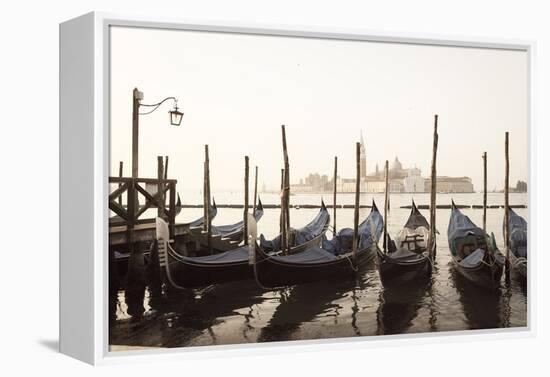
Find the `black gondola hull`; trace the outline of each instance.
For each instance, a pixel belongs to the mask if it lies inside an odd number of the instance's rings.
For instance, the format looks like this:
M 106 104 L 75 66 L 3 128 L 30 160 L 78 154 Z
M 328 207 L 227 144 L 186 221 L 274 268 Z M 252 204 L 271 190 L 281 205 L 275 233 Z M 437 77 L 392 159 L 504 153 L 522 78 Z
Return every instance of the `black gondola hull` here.
M 204 286 L 248 279 L 253 278 L 253 271 L 250 265 L 246 262 L 242 263 L 226 264 L 220 266 L 203 264 L 182 263 L 181 261 L 171 260 L 168 267 L 170 276 L 168 281 L 173 285 L 185 288 L 195 288 Z
M 383 254 L 382 250 L 377 250 L 377 265 L 381 281 L 384 285 L 393 284 L 402 284 L 423 279 L 428 280 L 431 273 L 431 264 L 428 257 L 411 262 L 404 262 L 393 259 Z
M 196 261 L 183 259 L 181 260 L 176 259 L 168 253 L 167 258 L 169 262 L 166 273 L 171 275 L 169 279 L 167 275 L 167 280 L 170 284 L 186 288 L 195 288 L 208 285 L 219 284 L 235 281 L 250 279 L 254 277 L 253 269 L 247 260 L 230 263 L 201 263 Z M 289 250 L 291 254 L 299 253 L 307 249 L 320 244 L 323 235 L 320 235 L 305 243 L 294 247 Z
M 457 260 L 453 258 L 453 266 L 457 272 L 469 281 L 481 287 L 488 289 L 495 289 L 500 286 L 504 265 L 497 262 L 491 264 L 485 263 L 481 263 L 474 267 L 463 267 Z
M 374 252 L 369 248 L 358 252 L 355 264 L 352 258 L 343 257 L 333 261 L 320 263 L 295 263 L 285 262 L 271 258 L 260 252 L 257 252 L 257 259 L 255 267 L 255 273 L 257 282 L 263 287 L 270 288 L 287 286 L 316 281 L 352 278 L 356 272 L 365 268 L 374 257 Z

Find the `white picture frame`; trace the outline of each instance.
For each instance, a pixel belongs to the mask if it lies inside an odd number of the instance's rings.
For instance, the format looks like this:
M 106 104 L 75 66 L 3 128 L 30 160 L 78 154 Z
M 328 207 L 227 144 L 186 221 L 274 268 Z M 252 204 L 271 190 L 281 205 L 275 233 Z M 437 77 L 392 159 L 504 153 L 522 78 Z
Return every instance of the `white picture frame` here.
M 227 356 L 237 353 L 258 354 L 276 352 L 291 352 L 298 347 L 302 349 L 343 349 L 356 346 L 375 347 L 401 342 L 418 344 L 450 341 L 454 342 L 489 337 L 493 339 L 534 336 L 536 325 L 532 310 L 536 287 L 531 283 L 536 280 L 535 269 L 530 269 L 528 284 L 528 328 L 464 331 L 443 333 L 337 339 L 313 340 L 247 345 L 209 346 L 160 350 L 109 352 L 107 343 L 108 317 L 107 309 L 108 289 L 107 279 L 108 263 L 108 209 L 106 205 L 108 199 L 109 145 L 109 29 L 113 26 L 120 26 L 220 32 L 384 42 L 409 44 L 521 50 L 527 52 L 529 65 L 528 115 L 530 151 L 529 168 L 532 173 L 534 151 L 532 118 L 533 110 L 533 56 L 535 49 L 535 41 L 486 38 L 467 38 L 420 34 L 377 32 L 358 30 L 333 29 L 228 23 L 211 24 L 166 18 L 148 18 L 92 12 L 60 24 L 60 352 L 91 364 L 102 364 L 135 360 L 151 357 L 167 358 Z M 536 187 L 533 175 L 529 174 L 529 223 L 535 219 Z M 530 252 L 530 265 L 536 265 L 537 255 Z M 530 237 L 535 226 L 529 226 Z

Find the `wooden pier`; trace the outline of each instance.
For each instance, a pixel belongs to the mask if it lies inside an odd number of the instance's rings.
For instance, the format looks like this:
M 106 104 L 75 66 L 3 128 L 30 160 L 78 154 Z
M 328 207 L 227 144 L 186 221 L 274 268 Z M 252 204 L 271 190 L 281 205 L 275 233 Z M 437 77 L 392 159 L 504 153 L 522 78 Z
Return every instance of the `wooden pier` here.
M 155 239 L 155 219 L 144 219 L 140 217 L 150 208 L 158 208 L 161 216 L 168 220 L 171 238 L 176 235 L 176 226 L 175 222 L 176 212 L 176 188 L 177 180 L 169 179 L 161 179 L 118 177 L 109 177 L 109 183 L 118 184 L 118 188 L 109 194 L 109 209 L 115 213 L 116 217 L 109 220 L 109 245 L 127 243 L 131 250 L 133 243 L 141 241 Z M 147 189 L 146 185 L 156 186 L 157 190 L 152 195 Z M 139 205 L 139 198 L 140 194 L 146 200 L 142 206 Z M 126 192 L 126 204 L 123 205 L 122 196 Z M 169 205 L 165 208 L 165 199 L 167 195 L 169 199 Z

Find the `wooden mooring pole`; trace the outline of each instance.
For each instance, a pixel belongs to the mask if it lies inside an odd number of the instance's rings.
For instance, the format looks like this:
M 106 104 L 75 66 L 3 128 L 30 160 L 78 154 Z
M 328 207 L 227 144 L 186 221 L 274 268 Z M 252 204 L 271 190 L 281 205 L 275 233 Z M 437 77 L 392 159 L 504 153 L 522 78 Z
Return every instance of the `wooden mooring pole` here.
M 359 215 L 360 195 L 360 179 L 361 175 L 360 158 L 360 143 L 356 142 L 356 169 L 355 192 L 354 219 L 353 244 L 352 252 L 353 260 L 354 265 L 356 265 L 357 259 L 357 252 L 359 239 L 358 234 Z
M 487 206 L 487 152 L 483 152 L 482 158 L 483 160 L 483 211 L 482 228 L 485 235 L 486 233 L 486 228 Z
M 334 158 L 334 165 L 333 186 L 333 231 L 335 235 L 337 232 L 336 216 L 337 192 L 337 170 L 338 160 L 336 155 Z
M 257 204 L 257 197 L 258 173 L 258 166 L 255 166 L 255 172 L 254 189 L 253 206 L 253 210 L 252 212 L 254 216 L 256 210 Z
M 438 116 L 437 113 L 434 117 L 434 125 L 433 142 L 432 155 L 431 176 L 430 199 L 430 239 L 429 248 L 430 258 L 433 260 L 435 257 L 436 250 L 435 246 L 437 229 L 436 226 L 436 206 L 437 184 L 437 168 L 436 170 L 437 162 L 438 136 Z
M 130 254 L 128 264 L 128 269 L 126 286 L 125 291 L 125 301 L 127 305 L 127 311 L 129 315 L 136 319 L 140 319 L 145 311 L 143 303 L 145 295 L 145 290 L 146 286 L 145 279 L 145 264 L 143 252 L 139 246 L 134 243 L 134 226 L 136 214 L 139 208 L 137 206 L 137 191 L 135 187 L 137 183 L 133 179 L 129 186 L 127 199 L 128 215 L 129 219 L 127 223 L 128 250 Z
M 384 211 L 384 220 L 383 233 L 384 237 L 383 244 L 383 250 L 386 255 L 387 252 L 388 244 L 387 229 L 387 216 L 389 200 L 389 190 L 388 169 L 388 164 L 389 166 L 388 160 L 386 160 L 385 165 L 385 190 Z
M 163 179 L 164 181 L 165 172 L 163 158 L 162 156 L 157 156 L 157 173 L 158 183 L 157 187 L 158 193 L 162 193 L 164 188 Z M 157 216 L 161 218 L 165 219 L 164 209 L 165 205 L 165 194 L 160 194 L 159 198 L 159 202 L 157 208 Z
M 120 161 L 119 164 L 119 178 L 122 178 L 123 176 L 123 161 Z M 122 205 L 123 203 L 122 195 L 120 195 L 118 199 L 119 204 Z M 122 183 L 119 183 L 118 185 L 119 189 L 122 185 Z
M 290 190 L 289 160 L 288 155 L 285 126 L 282 124 L 282 142 L 283 146 L 284 168 L 284 194 L 285 216 L 285 222 L 284 226 L 286 230 L 285 251 L 288 252 L 290 248 L 291 231 L 290 228 L 290 213 L 289 209 L 290 203 L 289 204 Z
M 137 88 L 134 88 L 132 94 L 132 102 L 133 106 L 132 117 L 132 178 L 138 178 L 138 174 L 139 168 L 138 169 L 139 159 L 139 114 L 140 100 L 142 99 L 142 95 Z
M 243 240 L 245 245 L 248 245 L 248 223 L 249 189 L 249 157 L 245 155 L 245 164 L 244 187 L 244 200 L 243 223 Z
M 207 224 L 209 208 L 209 205 L 207 197 L 207 172 L 208 150 L 208 145 L 205 145 L 205 159 L 203 165 L 203 231 L 207 231 Z
M 509 281 L 510 275 L 510 264 L 509 260 L 510 254 L 509 226 L 509 134 L 507 131 L 505 134 L 505 166 L 504 199 L 504 233 L 506 253 L 506 262 L 505 266 L 506 272 L 506 277 Z
M 209 150 L 208 145 L 205 145 L 205 151 L 204 174 L 204 214 L 203 229 L 207 234 L 207 246 L 210 253 L 212 253 L 211 226 L 211 220 L 210 205 L 211 201 L 210 192 L 210 182 L 209 159 Z
M 285 219 L 284 212 L 284 169 L 281 169 L 281 175 L 280 194 L 281 202 L 280 206 L 281 210 L 280 215 L 280 232 L 282 239 L 282 245 L 284 245 L 285 234 L 284 226 L 285 222 L 284 217 Z M 284 252 L 284 248 L 282 248 L 283 250 Z

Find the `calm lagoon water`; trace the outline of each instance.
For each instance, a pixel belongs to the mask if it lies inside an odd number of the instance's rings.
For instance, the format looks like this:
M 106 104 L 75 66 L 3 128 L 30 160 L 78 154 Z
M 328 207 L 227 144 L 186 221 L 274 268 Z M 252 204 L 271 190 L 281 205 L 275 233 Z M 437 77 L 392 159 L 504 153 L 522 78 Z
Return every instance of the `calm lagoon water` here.
M 385 289 L 381 284 L 374 263 L 366 271 L 347 281 L 310 283 L 279 290 L 266 291 L 258 288 L 254 280 L 235 282 L 186 293 L 170 299 L 159 307 L 151 308 L 146 296 L 147 317 L 139 323 L 132 323 L 125 311 L 124 292 L 120 290 L 117 319 L 111 327 L 111 350 L 126 349 L 130 347 L 174 347 L 330 338 L 428 332 L 527 326 L 527 288 L 514 278 L 508 287 L 503 280 L 498 292 L 483 292 L 456 276 L 452 268 L 446 233 L 450 214 L 450 209 L 438 209 L 437 213 L 438 247 L 435 268 L 430 285 L 418 287 L 413 286 Z M 388 217 L 388 230 L 393 237 L 407 221 L 410 210 L 398 207 L 411 204 L 413 197 L 417 204 L 429 204 L 429 194 L 392 194 L 390 198 L 391 207 Z M 257 228 L 269 238 L 278 234 L 279 209 L 266 209 Z M 499 247 L 503 250 L 502 222 L 504 209 L 487 209 L 487 230 L 494 233 Z M 458 204 L 482 204 L 482 194 L 438 194 L 437 204 L 451 204 L 451 197 Z M 299 227 L 309 222 L 319 209 L 291 209 L 291 226 Z M 242 209 L 220 209 L 213 223 L 218 225 L 236 222 L 242 218 Z M 291 196 L 291 204 L 320 204 L 322 195 L 328 205 L 332 200 L 331 194 L 299 195 Z M 353 227 L 353 209 L 337 209 L 337 228 Z M 216 195 L 216 202 L 226 204 L 242 204 L 242 193 L 227 192 Z M 176 221 L 189 221 L 201 216 L 203 209 L 183 209 Z M 361 204 L 369 204 L 375 200 L 379 208 L 383 207 L 383 195 L 361 194 Z M 481 225 L 482 209 L 463 209 L 477 225 Z M 185 193 L 182 197 L 184 203 L 202 203 L 200 193 Z M 510 197 L 510 203 L 527 205 L 528 195 L 513 193 Z M 489 193 L 488 205 L 503 204 L 503 193 Z M 264 204 L 274 204 L 279 202 L 278 194 L 260 194 Z M 338 194 L 338 204 L 353 204 L 353 194 Z M 517 213 L 528 219 L 528 209 L 516 209 Z M 367 217 L 370 209 L 360 209 L 360 219 Z M 429 219 L 427 209 L 420 211 Z

